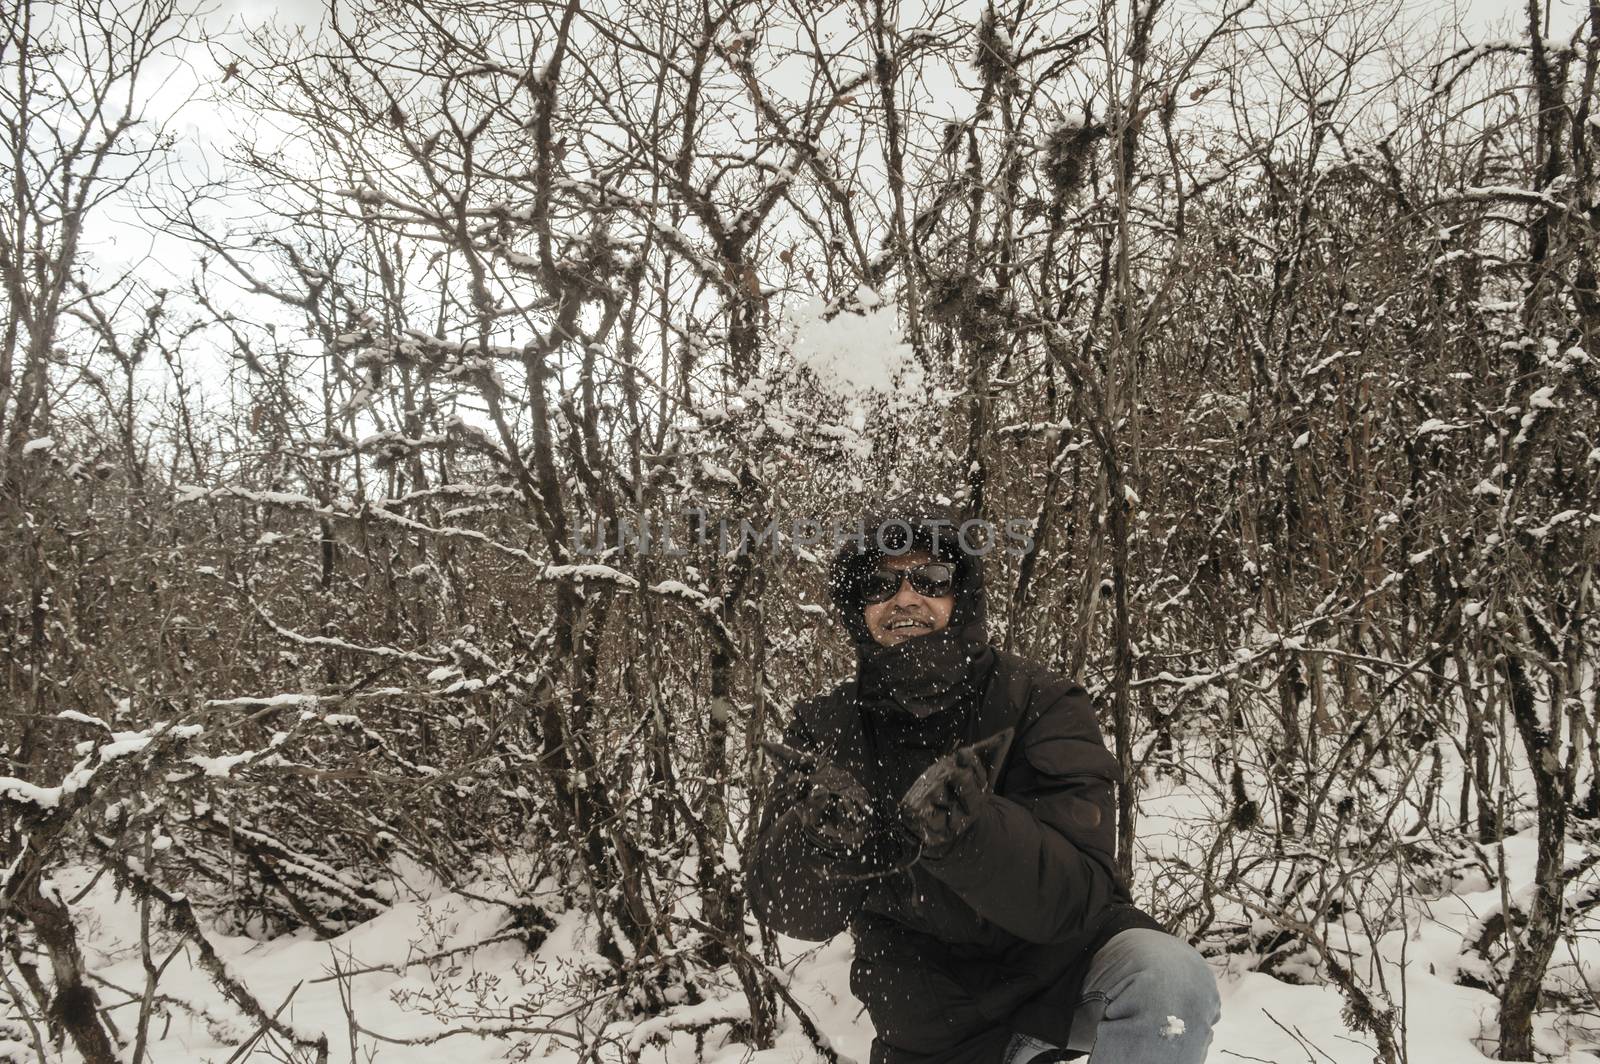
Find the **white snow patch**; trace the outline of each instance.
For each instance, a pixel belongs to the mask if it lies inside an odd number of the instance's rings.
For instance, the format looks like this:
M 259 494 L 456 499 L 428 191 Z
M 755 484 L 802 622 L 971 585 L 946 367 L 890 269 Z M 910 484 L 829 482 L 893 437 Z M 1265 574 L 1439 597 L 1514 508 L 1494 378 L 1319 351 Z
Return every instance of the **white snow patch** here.
M 243 697 L 228 699 L 218 699 L 208 700 L 206 704 L 208 708 L 260 709 L 299 706 L 315 706 L 318 701 L 317 695 L 298 693 L 283 693 L 266 697 Z
M 658 594 L 680 597 L 697 604 L 705 602 L 705 595 L 701 592 L 680 581 L 674 580 L 665 580 L 650 586 L 649 590 Z
M 214 758 L 199 756 L 192 756 L 187 761 L 201 769 L 204 775 L 213 778 L 228 778 L 237 766 L 247 762 L 258 755 L 258 751 L 248 751 L 243 753 Z
M 1175 1015 L 1168 1015 L 1160 1033 L 1163 1039 L 1171 1040 L 1182 1036 L 1186 1030 L 1186 1025 L 1182 1018 Z
M 1417 438 L 1430 434 L 1456 431 L 1470 427 L 1464 424 L 1455 424 L 1446 422 L 1436 418 L 1429 418 L 1417 427 L 1413 435 Z
M 612 567 L 599 564 L 565 564 L 563 565 L 547 565 L 543 573 L 544 579 L 559 580 L 569 580 L 579 583 L 589 580 L 609 582 L 628 589 L 636 588 L 640 585 L 636 579 Z

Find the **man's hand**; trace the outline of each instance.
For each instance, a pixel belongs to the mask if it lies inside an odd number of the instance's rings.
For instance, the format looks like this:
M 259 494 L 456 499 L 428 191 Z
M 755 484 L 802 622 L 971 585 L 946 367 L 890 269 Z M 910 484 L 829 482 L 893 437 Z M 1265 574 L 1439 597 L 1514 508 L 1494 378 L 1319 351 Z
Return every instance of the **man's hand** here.
M 826 848 L 837 851 L 858 851 L 867 841 L 878 820 L 868 792 L 849 772 L 815 754 L 798 750 L 776 742 L 764 741 L 761 746 L 783 767 L 802 779 L 805 790 L 799 808 L 799 819 L 808 836 Z
M 801 779 L 806 790 L 797 807 L 797 818 L 807 837 L 817 844 L 834 870 L 844 875 L 873 874 L 875 870 L 895 864 L 904 847 L 888 829 L 874 807 L 869 792 L 851 773 L 819 756 L 774 742 L 764 740 L 761 745 L 774 760 Z
M 930 766 L 912 785 L 900 801 L 900 818 L 909 832 L 921 842 L 923 855 L 937 858 L 947 851 L 972 825 L 985 795 L 992 791 L 1014 736 L 1014 730 L 1009 728 L 982 741 L 961 748 Z
M 870 797 L 860 783 L 842 769 L 832 765 L 823 765 L 810 778 L 810 790 L 801 805 L 800 818 L 808 835 L 827 848 L 838 851 L 857 851 L 866 844 L 878 822 Z

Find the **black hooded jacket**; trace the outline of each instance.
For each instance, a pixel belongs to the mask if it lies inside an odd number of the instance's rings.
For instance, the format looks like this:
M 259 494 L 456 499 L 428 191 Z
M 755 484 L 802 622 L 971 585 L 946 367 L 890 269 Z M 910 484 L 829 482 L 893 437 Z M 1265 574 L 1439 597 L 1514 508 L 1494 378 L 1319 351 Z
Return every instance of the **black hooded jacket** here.
M 987 644 L 981 559 L 959 549 L 950 511 L 918 502 L 901 502 L 865 518 L 866 544 L 847 543 L 832 562 L 833 600 L 859 651 L 857 678 L 798 705 L 783 742 L 820 754 L 852 773 L 868 790 L 887 824 L 900 797 L 927 766 L 959 747 L 1015 726 L 1017 733 L 994 790 L 969 831 L 937 859 L 889 852 L 868 874 L 839 875 L 817 855 L 797 816 L 805 781 L 780 770 L 746 861 L 745 886 L 756 913 L 766 926 L 801 939 L 825 940 L 848 928 L 857 945 L 850 984 L 874 1023 L 873 1064 L 996 1064 L 1016 1031 L 1064 1046 L 1088 963 L 1099 946 L 1122 929 L 1160 926 L 1133 906 L 1114 870 L 1116 760 L 1103 743 L 1087 692 L 1067 679 Z M 957 564 L 955 605 L 948 628 L 886 649 L 873 641 L 861 615 L 860 580 L 882 556 L 874 533 L 882 527 L 891 554 L 909 545 L 933 550 Z

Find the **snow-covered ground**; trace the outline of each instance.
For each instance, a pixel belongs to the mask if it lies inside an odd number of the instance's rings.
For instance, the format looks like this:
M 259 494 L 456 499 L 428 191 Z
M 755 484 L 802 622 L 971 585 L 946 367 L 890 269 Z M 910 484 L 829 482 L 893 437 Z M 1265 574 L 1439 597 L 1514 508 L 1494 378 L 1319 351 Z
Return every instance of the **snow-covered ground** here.
M 588 941 L 589 927 L 578 911 L 562 915 L 535 955 L 528 954 L 509 905 L 495 903 L 495 886 L 481 883 L 468 896 L 425 885 L 427 876 L 409 872 L 392 909 L 331 942 L 302 933 L 265 942 L 215 932 L 211 938 L 231 969 L 298 1034 L 327 1033 L 333 1060 L 488 1062 L 509 1059 L 578 1060 L 573 1042 L 530 1034 L 536 1028 L 574 1029 L 589 1002 L 582 971 L 600 963 Z M 1405 1011 L 1404 1046 L 1411 1064 L 1457 1064 L 1490 1059 L 1496 1003 L 1488 993 L 1453 984 L 1462 931 L 1500 895 L 1467 881 L 1458 893 L 1416 902 L 1408 933 L 1397 930 L 1378 941 L 1376 950 L 1354 930 L 1329 935 L 1351 951 L 1350 967 L 1369 976 L 1381 964 L 1393 998 Z M 1370 1036 L 1354 1034 L 1340 1021 L 1344 1003 L 1332 985 L 1294 985 L 1248 970 L 1249 957 L 1214 959 L 1225 1012 L 1211 1051 L 1211 1061 L 1268 1061 L 1277 1064 L 1371 1064 L 1376 1054 Z M 615 1049 L 643 1048 L 643 1061 L 799 1064 L 817 1058 L 807 1038 L 789 1016 L 777 1048 L 759 1054 L 728 1038 L 728 1020 L 743 1016 L 743 1000 L 731 982 L 708 998 L 641 1024 L 615 1024 L 606 1031 Z M 222 997 L 189 951 L 175 959 L 162 978 L 159 992 L 195 1008 L 170 1008 L 152 1024 L 153 1061 L 229 1061 L 257 1026 Z M 822 945 L 784 941 L 790 987 L 843 1058 L 865 1064 L 871 1035 L 870 1023 L 848 990 L 849 940 L 843 937 Z M 108 1005 L 140 992 L 144 984 L 137 905 L 105 876 L 78 903 L 89 964 L 105 982 L 98 989 Z M 1600 1064 L 1597 1033 L 1544 1026 L 1539 1043 L 1557 1061 Z M 1517 837 L 1506 844 L 1512 890 L 1527 885 L 1516 870 L 1531 867 L 1531 840 Z M 1163 812 L 1182 804 L 1171 796 L 1145 807 L 1152 838 L 1162 836 Z M 287 1059 L 283 1046 L 268 1037 L 242 1059 Z M 126 1003 L 110 1012 L 125 1038 L 132 1032 L 138 1004 Z M 57 879 L 69 899 L 88 882 L 86 870 Z M 381 1039 L 423 1039 L 452 1028 L 478 1030 L 411 1046 Z M 31 1047 L 12 1042 L 13 1059 L 33 1059 Z M 673 1028 L 702 1026 L 700 1034 Z

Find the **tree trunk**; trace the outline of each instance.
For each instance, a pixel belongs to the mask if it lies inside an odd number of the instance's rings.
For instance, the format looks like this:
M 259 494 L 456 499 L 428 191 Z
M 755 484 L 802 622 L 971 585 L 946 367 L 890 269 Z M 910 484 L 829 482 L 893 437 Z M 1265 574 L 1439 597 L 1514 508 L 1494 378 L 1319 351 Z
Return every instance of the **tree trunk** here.
M 28 880 L 16 900 L 51 959 L 54 982 L 54 993 L 49 1012 L 49 1023 L 67 1034 L 87 1064 L 118 1064 L 119 1056 L 100 1018 L 101 1005 L 96 993 L 85 981 L 86 968 L 68 908 L 60 898 L 47 898 L 39 890 L 39 869 L 31 869 Z
M 1560 934 L 1565 880 L 1561 874 L 1564 859 L 1567 807 L 1557 743 L 1540 720 L 1534 690 L 1520 656 L 1507 653 L 1505 665 L 1513 717 L 1534 777 L 1538 809 L 1538 831 L 1533 903 L 1521 941 L 1515 945 L 1512 964 L 1501 999 L 1499 1060 L 1531 1060 L 1534 1054 L 1533 1020 L 1542 981 Z

